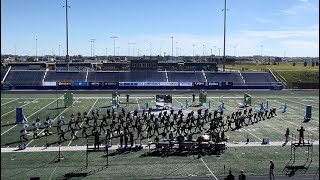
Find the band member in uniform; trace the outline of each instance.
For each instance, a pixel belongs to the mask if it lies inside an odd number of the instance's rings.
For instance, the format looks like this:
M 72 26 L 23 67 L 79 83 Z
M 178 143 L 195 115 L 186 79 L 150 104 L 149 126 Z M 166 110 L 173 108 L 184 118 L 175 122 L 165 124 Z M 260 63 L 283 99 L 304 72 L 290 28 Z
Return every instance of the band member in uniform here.
M 59 138 L 60 142 L 62 138 L 64 141 L 67 141 L 64 136 L 66 132 L 64 131 L 66 130 L 61 130 Z
M 20 136 L 20 142 L 22 137 L 25 141 L 27 141 L 29 140 L 25 137 L 27 133 L 27 130 L 25 129 L 21 129 L 23 130 L 20 130 L 21 135 Z

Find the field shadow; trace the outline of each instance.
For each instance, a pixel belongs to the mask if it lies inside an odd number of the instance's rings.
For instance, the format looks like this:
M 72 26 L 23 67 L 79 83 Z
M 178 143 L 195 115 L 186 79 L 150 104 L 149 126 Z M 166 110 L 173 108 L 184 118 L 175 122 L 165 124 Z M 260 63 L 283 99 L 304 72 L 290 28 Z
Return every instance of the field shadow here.
M 53 110 L 66 109 L 68 107 L 57 107 L 55 108 L 51 108 L 47 110 Z
M 11 124 L 1 125 L 1 127 L 12 126 L 10 125 L 15 125 L 17 123 L 9 123 Z

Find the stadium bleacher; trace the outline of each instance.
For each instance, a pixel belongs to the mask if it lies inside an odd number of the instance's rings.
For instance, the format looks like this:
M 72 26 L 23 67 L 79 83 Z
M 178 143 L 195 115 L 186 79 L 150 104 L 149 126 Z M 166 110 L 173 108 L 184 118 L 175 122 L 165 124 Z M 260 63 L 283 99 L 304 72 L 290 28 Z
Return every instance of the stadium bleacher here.
M 44 80 L 44 81 L 49 82 L 82 82 L 86 80 L 86 72 L 78 72 L 80 71 L 72 72 L 62 72 L 52 71 L 48 71 L 46 76 Z
M 168 76 L 168 77 L 169 82 L 204 82 L 206 81 L 204 77 L 202 72 L 201 71 L 193 72 L 182 72 L 176 71 L 178 72 L 167 72 Z
M 267 72 L 245 72 L 247 73 L 242 73 L 242 75 L 246 83 L 262 83 L 260 82 L 270 83 L 277 82 L 275 78 L 273 77 L 271 73 Z
M 206 72 L 205 74 L 208 82 L 229 82 L 240 83 L 244 83 L 244 82 L 241 77 L 239 73 L 222 73 L 210 72 Z
M 131 71 L 133 72 L 89 72 L 87 81 L 92 82 L 166 82 L 166 77 L 165 72 L 163 72 L 141 71 L 137 72 Z
M 42 80 L 44 76 L 45 72 L 46 71 L 37 71 L 19 70 L 10 70 L 5 80 L 5 82 L 13 85 L 42 85 Z

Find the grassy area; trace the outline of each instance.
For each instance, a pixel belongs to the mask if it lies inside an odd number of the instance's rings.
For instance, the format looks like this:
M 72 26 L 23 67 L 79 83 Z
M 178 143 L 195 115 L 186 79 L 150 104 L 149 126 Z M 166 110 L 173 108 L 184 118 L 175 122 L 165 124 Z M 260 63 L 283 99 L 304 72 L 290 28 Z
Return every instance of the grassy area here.
M 253 97 L 252 108 L 257 107 L 259 103 L 269 100 L 269 107 L 276 107 L 278 111 L 278 116 L 243 128 L 238 131 L 229 131 L 225 134 L 230 137 L 229 142 L 244 142 L 248 136 L 251 142 L 258 141 L 265 137 L 269 137 L 271 141 L 283 141 L 286 128 L 290 127 L 291 133 L 297 134 L 296 128 L 301 125 L 305 112 L 305 105 L 312 105 L 313 111 L 313 120 L 306 124 L 303 124 L 306 129 L 306 135 L 313 135 L 315 140 L 319 140 L 319 91 L 261 91 L 257 92 L 248 92 Z M 74 93 L 74 107 L 64 108 L 63 99 L 56 100 L 56 96 L 61 97 L 63 94 L 1 94 L 1 141 L 1 148 L 18 146 L 21 126 L 12 124 L 15 120 L 15 107 L 24 106 L 25 115 L 31 123 L 39 116 L 42 121 L 48 116 L 52 118 L 64 115 L 68 122 L 71 113 L 83 112 L 91 109 L 100 108 L 103 115 L 111 104 L 111 94 L 78 94 Z M 193 156 L 187 157 L 173 157 L 163 158 L 159 157 L 141 156 L 147 151 L 143 151 L 120 155 L 110 156 L 110 166 L 106 169 L 96 172 L 99 167 L 94 165 L 102 165 L 106 163 L 106 158 L 102 157 L 103 153 L 89 153 L 90 160 L 89 169 L 85 172 L 90 172 L 89 179 L 105 178 L 110 179 L 138 179 L 160 177 L 185 177 L 189 174 L 197 174 L 202 176 L 210 173 L 199 159 L 194 160 Z M 56 178 L 79 169 L 85 166 L 85 152 L 62 152 L 66 158 L 61 164 L 51 163 L 56 156 L 57 152 L 23 153 L 1 153 L 2 165 L 1 179 L 19 179 L 23 175 L 24 177 L 39 176 L 43 179 Z M 270 158 L 275 161 L 277 174 L 281 174 L 283 168 L 290 158 L 289 146 L 284 147 L 255 147 L 229 148 L 223 156 L 205 156 L 203 159 L 210 169 L 217 175 L 223 175 L 223 164 L 227 168 L 231 168 L 237 173 L 243 168 L 248 175 L 259 174 L 266 174 Z M 225 115 L 232 113 L 238 109 L 238 103 L 243 101 L 243 92 L 208 92 L 207 101 L 211 101 L 213 107 L 210 111 L 216 110 L 220 103 L 219 99 L 222 95 L 227 109 Z M 151 107 L 155 107 L 154 93 L 136 93 L 130 95 L 130 103 L 128 107 L 131 111 L 148 102 Z M 180 103 L 188 100 L 191 105 L 192 94 L 197 92 L 173 92 L 173 108 L 180 108 Z M 28 146 L 44 146 L 46 142 L 53 143 L 57 141 L 58 136 L 54 134 L 47 137 L 43 136 L 38 139 L 32 140 L 32 135 L 28 135 Z M 81 138 L 71 141 L 70 132 L 65 137 L 69 140 L 62 143 L 63 146 L 83 146 L 86 142 L 86 138 Z M 315 172 L 318 166 L 319 150 L 318 145 L 314 150 L 314 161 L 308 172 Z M 286 101 L 288 105 L 288 113 L 281 113 L 279 109 L 283 106 Z M 300 149 L 298 158 L 305 154 L 305 149 Z M 114 138 L 113 144 L 118 145 L 118 139 Z M 57 133 L 54 126 L 50 131 Z M 174 171 L 181 166 L 185 166 L 180 170 Z M 197 110 L 196 106 L 189 109 Z M 81 137 L 81 130 L 77 136 Z M 124 100 L 124 94 L 120 100 Z M 304 162 L 300 159 L 299 164 Z M 148 142 L 144 139 L 143 143 Z
M 293 66 L 292 63 L 283 62 L 278 65 L 272 65 L 254 64 L 240 64 L 230 65 L 226 65 L 226 68 L 238 70 L 242 70 L 243 69 L 246 71 L 263 71 L 270 68 L 271 70 L 282 71 L 318 71 L 319 73 L 319 66 L 316 66 L 312 67 L 311 64 L 307 64 L 309 65 L 306 67 L 303 66 L 303 63 L 296 64 L 296 66 Z
M 147 179 L 161 177 L 186 177 L 190 174 L 196 174 L 199 176 L 209 176 L 210 173 L 202 161 L 195 156 L 171 156 L 167 157 L 147 156 L 143 156 L 149 152 L 143 150 L 136 152 L 131 152 L 127 154 L 115 155 L 109 156 L 109 167 L 102 169 L 101 166 L 106 165 L 106 158 L 103 152 L 95 152 L 89 154 L 89 165 L 88 169 L 84 169 L 85 165 L 85 152 L 61 152 L 65 159 L 58 163 L 53 162 L 58 153 L 54 152 L 22 153 L 1 153 L 2 166 L 1 167 L 1 179 L 19 179 L 23 176 L 25 178 L 34 176 L 38 176 L 42 179 L 45 179 L 62 177 L 66 174 L 74 172 L 84 172 L 88 173 L 87 179 L 96 179 L 100 178 L 107 179 Z M 218 156 L 203 156 L 203 160 L 216 176 L 224 176 L 224 164 L 226 168 L 226 172 L 231 168 L 235 174 L 238 174 L 242 168 L 247 176 L 254 175 L 263 175 L 268 173 L 269 161 L 271 158 L 275 164 L 275 174 L 283 174 L 282 171 L 290 158 L 290 146 L 280 147 L 272 147 L 248 147 L 230 148 L 226 150 L 225 154 Z M 314 150 L 314 156 L 313 161 L 306 173 L 315 173 L 318 167 L 319 147 L 315 145 Z M 306 160 L 306 154 L 305 149 L 298 149 L 296 156 L 296 165 L 303 165 Z
M 75 99 L 73 107 L 65 108 L 64 107 L 62 98 L 56 101 L 55 96 L 44 94 L 41 95 L 37 94 L 15 96 L 17 98 L 5 99 L 13 96 L 12 94 L 4 95 L 3 93 L 2 98 L 8 103 L 1 107 L 2 116 L 1 123 L 1 147 L 15 147 L 19 145 L 19 140 L 21 125 L 12 124 L 15 120 L 15 107 L 24 106 L 24 112 L 29 121 L 29 125 L 30 134 L 26 136 L 29 140 L 26 143 L 30 146 L 43 146 L 47 143 L 57 146 L 58 137 L 55 126 L 57 121 L 55 122 L 50 130 L 53 134 L 46 137 L 42 133 L 40 138 L 32 140 L 32 135 L 31 133 L 32 127 L 31 123 L 39 116 L 42 121 L 47 117 L 56 118 L 61 115 L 65 116 L 66 120 L 69 121 L 70 115 L 79 112 L 84 112 L 93 109 L 100 108 L 103 115 L 106 111 L 106 107 L 111 106 L 111 98 L 107 95 L 97 94 L 93 95 L 75 94 Z M 230 137 L 230 141 L 240 142 L 245 141 L 247 136 L 253 141 L 260 141 L 264 137 L 269 137 L 271 141 L 283 141 L 283 134 L 287 127 L 294 129 L 301 124 L 305 114 L 305 105 L 313 105 L 313 120 L 304 126 L 311 135 L 314 135 L 317 140 L 319 138 L 315 136 L 319 131 L 319 124 L 318 113 L 319 105 L 318 101 L 319 97 L 316 91 L 306 92 L 292 92 L 292 93 L 277 91 L 277 97 L 273 97 L 275 92 L 250 92 L 253 98 L 253 108 L 257 107 L 259 103 L 264 102 L 268 99 L 270 107 L 275 107 L 279 110 L 287 101 L 289 111 L 286 113 L 278 113 L 277 117 L 252 125 L 246 127 L 238 131 L 229 131 L 225 134 Z M 224 100 L 227 110 L 224 115 L 230 114 L 238 109 L 238 103 L 242 102 L 242 94 L 235 92 L 221 92 L 217 93 L 208 93 L 208 101 L 210 101 L 213 107 L 210 111 L 216 110 L 220 103 L 218 100 L 220 96 L 224 95 Z M 136 94 L 131 96 L 131 101 L 128 107 L 131 111 L 148 102 L 150 106 L 155 107 L 154 94 L 149 93 L 142 94 Z M 81 129 L 77 135 L 81 138 L 71 141 L 70 130 L 66 135 L 67 140 L 61 144 L 64 146 L 81 146 L 86 143 L 86 139 L 81 137 Z M 173 94 L 173 107 L 180 108 L 180 103 L 187 100 L 191 103 L 192 99 L 191 93 Z M 118 144 L 118 138 L 114 138 L 113 144 Z M 91 133 L 92 127 L 89 127 L 87 133 Z M 147 143 L 149 139 L 145 139 L 141 143 Z M 27 97 L 32 99 L 15 99 Z M 193 107 L 189 109 L 197 110 L 199 108 Z M 62 127 L 67 129 L 67 124 Z M 59 108 L 56 110 L 57 104 Z M 198 134 L 193 137 L 196 138 Z
M 287 82 L 296 82 L 315 83 L 319 83 L 319 71 L 277 71 L 281 76 L 287 80 Z

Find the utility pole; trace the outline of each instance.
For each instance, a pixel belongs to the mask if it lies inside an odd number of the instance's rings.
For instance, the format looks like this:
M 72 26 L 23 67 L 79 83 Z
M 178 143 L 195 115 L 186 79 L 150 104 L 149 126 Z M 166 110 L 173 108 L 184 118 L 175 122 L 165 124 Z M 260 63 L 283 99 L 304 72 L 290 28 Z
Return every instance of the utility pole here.
M 111 36 L 113 37 L 110 37 L 114 39 L 114 58 L 115 56 L 115 50 L 116 52 L 115 48 L 116 50 L 115 43 L 115 39 L 118 38 L 117 36 Z
M 225 53 L 225 49 L 226 35 L 226 13 L 227 9 L 226 8 L 227 4 L 226 0 L 225 1 L 224 8 L 223 12 L 224 10 L 224 42 L 223 57 L 223 71 L 225 71 L 225 66 L 226 60 Z

